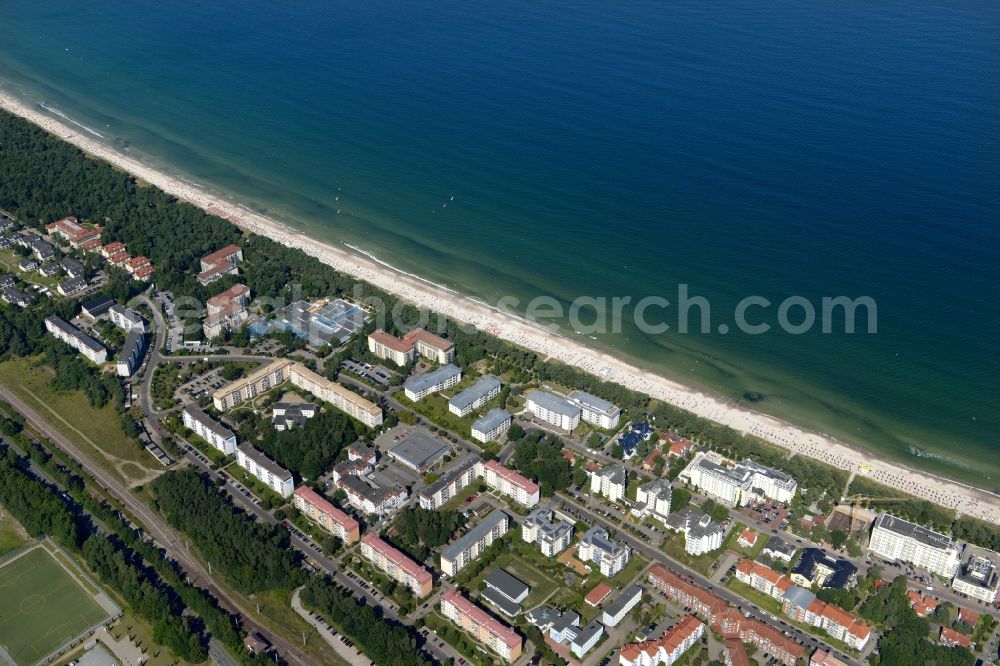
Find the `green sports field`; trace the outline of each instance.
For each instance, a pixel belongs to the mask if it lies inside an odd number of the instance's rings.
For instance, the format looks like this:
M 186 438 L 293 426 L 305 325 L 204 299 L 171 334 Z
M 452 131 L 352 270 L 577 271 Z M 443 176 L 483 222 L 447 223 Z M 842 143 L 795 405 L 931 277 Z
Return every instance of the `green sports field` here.
M 30 666 L 86 630 L 107 619 L 109 615 L 75 577 L 69 574 L 44 547 L 38 547 L 0 566 L 0 646 L 18 666 Z

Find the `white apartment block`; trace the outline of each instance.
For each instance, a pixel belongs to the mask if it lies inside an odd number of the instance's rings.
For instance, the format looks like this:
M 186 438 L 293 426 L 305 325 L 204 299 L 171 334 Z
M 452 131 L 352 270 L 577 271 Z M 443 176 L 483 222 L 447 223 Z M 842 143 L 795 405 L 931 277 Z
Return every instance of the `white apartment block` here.
M 505 467 L 495 460 L 491 460 L 481 464 L 481 473 L 487 486 L 501 493 L 510 497 L 515 501 L 525 507 L 531 508 L 538 504 L 540 497 L 540 486 L 522 475 Z
M 238 445 L 236 448 L 237 464 L 281 496 L 286 498 L 292 495 L 294 488 L 293 476 L 286 470 L 253 447 L 248 445 Z
M 622 411 L 621 408 L 607 401 L 582 391 L 573 391 L 567 397 L 569 402 L 579 407 L 582 411 L 581 417 L 583 421 L 607 430 L 612 430 L 618 427 Z
M 949 579 L 954 576 L 959 565 L 959 550 L 953 543 L 951 538 L 910 522 L 883 513 L 875 522 L 871 536 L 869 550 L 882 558 L 890 560 L 907 562 Z
M 577 556 L 582 562 L 597 565 L 602 574 L 607 577 L 613 576 L 623 569 L 629 561 L 630 555 L 630 550 L 628 546 L 610 541 L 608 531 L 600 527 L 591 527 L 577 545 Z
M 138 313 L 131 309 L 117 304 L 109 308 L 108 313 L 111 321 L 117 326 L 128 332 L 134 329 L 144 332 L 146 331 L 146 324 L 144 320 Z
M 471 561 L 475 559 L 497 539 L 501 538 L 509 529 L 510 519 L 506 514 L 499 510 L 495 510 L 482 521 L 457 540 L 442 550 L 440 558 L 440 567 L 443 573 L 449 576 L 454 576 Z
M 749 460 L 733 463 L 715 452 L 702 452 L 698 453 L 678 477 L 682 480 L 686 481 L 714 499 L 736 506 L 742 507 L 752 502 L 768 498 L 778 502 L 788 503 L 793 499 L 797 488 L 797 482 L 787 475 Z
M 438 508 L 460 493 L 466 487 L 481 475 L 481 459 L 474 456 L 468 458 L 456 468 L 448 472 L 436 481 L 425 488 L 418 496 L 419 507 L 428 510 L 433 510 Z
M 952 584 L 954 590 L 969 597 L 978 599 L 988 604 L 996 602 L 1000 576 L 998 576 L 996 564 L 988 558 L 974 555 L 969 558 L 956 575 Z
M 461 369 L 451 363 L 409 380 L 404 385 L 404 393 L 409 400 L 416 402 L 431 394 L 447 389 L 459 383 L 462 377 Z
M 485 375 L 477 379 L 474 384 L 461 391 L 449 400 L 448 406 L 450 411 L 458 416 L 463 417 L 480 408 L 490 400 L 499 395 L 502 387 L 500 379 L 492 375 Z
M 556 427 L 566 431 L 571 431 L 579 425 L 582 417 L 582 410 L 579 406 L 551 393 L 544 391 L 533 391 L 525 395 L 527 409 L 537 418 Z
M 556 519 L 553 510 L 546 508 L 540 507 L 533 510 L 526 518 L 521 527 L 521 536 L 523 541 L 537 544 L 542 554 L 548 557 L 555 557 L 571 545 L 574 531 L 574 524 Z
M 714 521 L 706 514 L 690 507 L 686 507 L 667 517 L 665 524 L 667 528 L 685 534 L 685 551 L 692 555 L 700 555 L 717 549 L 721 547 L 725 536 L 726 530 L 724 525 Z
M 403 366 L 413 360 L 417 354 L 443 365 L 451 362 L 454 357 L 454 344 L 422 329 L 416 329 L 406 334 L 402 339 L 396 338 L 380 328 L 368 336 L 368 346 L 370 352 L 380 358 L 393 361 L 396 365 Z
M 513 421 L 513 416 L 501 408 L 494 408 L 478 419 L 471 425 L 471 433 L 473 438 L 482 443 L 498 440 L 501 435 L 509 429 Z
M 182 413 L 183 425 L 205 440 L 214 448 L 227 455 L 231 455 L 236 452 L 237 440 L 236 434 L 210 417 L 194 404 L 185 407 Z
M 627 472 L 624 466 L 620 464 L 615 464 L 590 472 L 590 493 L 603 496 L 612 502 L 617 502 L 625 497 L 627 477 Z
M 46 318 L 44 322 L 47 330 L 56 338 L 75 349 L 82 355 L 92 362 L 99 365 L 103 364 L 107 358 L 107 351 L 101 344 L 75 326 L 59 317 L 53 315 Z
M 667 479 L 657 479 L 637 487 L 636 504 L 631 510 L 634 515 L 641 520 L 649 516 L 653 517 L 665 522 L 670 514 L 671 502 L 673 487 Z

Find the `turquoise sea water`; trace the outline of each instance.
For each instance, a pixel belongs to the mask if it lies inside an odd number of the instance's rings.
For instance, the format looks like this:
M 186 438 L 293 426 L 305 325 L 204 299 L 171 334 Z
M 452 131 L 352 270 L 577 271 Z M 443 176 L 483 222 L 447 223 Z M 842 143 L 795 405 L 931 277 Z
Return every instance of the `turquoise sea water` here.
M 494 303 L 502 295 L 559 298 L 661 295 L 675 302 L 679 283 L 712 302 L 710 333 L 646 335 L 631 327 L 585 340 L 684 381 L 924 468 L 992 489 L 1000 488 L 999 352 L 1000 278 L 1000 13 L 991 2 L 595 2 L 386 2 L 219 0 L 213 3 L 9 0 L 0 4 L 0 79 L 4 88 L 43 102 L 116 144 L 327 240 L 349 243 L 404 269 Z M 752 294 L 776 303 L 764 320 L 774 324 L 776 304 L 789 296 L 871 296 L 878 304 L 878 334 L 744 335 L 731 330 L 734 305 Z

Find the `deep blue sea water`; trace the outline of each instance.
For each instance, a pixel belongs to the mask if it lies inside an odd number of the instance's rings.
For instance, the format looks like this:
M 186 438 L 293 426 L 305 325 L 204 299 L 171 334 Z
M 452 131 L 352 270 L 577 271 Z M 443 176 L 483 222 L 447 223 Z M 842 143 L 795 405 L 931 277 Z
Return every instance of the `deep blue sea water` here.
M 550 295 L 565 302 L 580 295 L 676 298 L 679 283 L 712 302 L 711 333 L 643 335 L 633 327 L 589 341 L 664 373 L 910 463 L 993 489 L 1000 488 L 1000 354 L 997 349 L 1000 320 L 1000 12 L 994 2 L 628 2 L 387 2 L 220 0 L 214 2 L 5 0 L 0 5 L 0 76 L 6 89 L 42 101 L 132 152 L 322 237 L 362 248 L 390 263 L 486 300 Z M 716 324 L 731 322 L 735 302 L 752 294 L 778 303 L 788 296 L 870 296 L 878 303 L 878 334 L 720 334 Z

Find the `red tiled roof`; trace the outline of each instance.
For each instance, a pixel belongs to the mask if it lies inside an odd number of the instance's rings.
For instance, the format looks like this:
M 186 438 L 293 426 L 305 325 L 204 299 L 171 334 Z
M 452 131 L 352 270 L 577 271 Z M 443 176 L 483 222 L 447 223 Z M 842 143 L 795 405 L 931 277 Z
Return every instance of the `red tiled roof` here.
M 623 645 L 620 651 L 620 658 L 632 662 L 639 658 L 641 654 L 645 654 L 652 660 L 662 647 L 667 654 L 671 654 L 704 624 L 692 615 L 685 615 L 679 622 L 670 628 L 660 639 Z
M 232 244 L 203 257 L 202 257 L 201 261 L 209 265 L 216 265 L 225 260 L 230 256 L 241 251 L 241 247 L 234 244 Z
M 147 277 L 155 271 L 155 267 L 150 265 L 151 266 L 145 266 L 138 269 L 134 272 L 134 276 L 141 279 Z
M 481 608 L 467 599 L 454 588 L 450 588 L 441 595 L 442 602 L 447 601 L 456 607 L 460 614 L 470 617 L 479 626 L 486 627 L 489 632 L 504 642 L 507 646 L 513 650 L 521 645 L 521 639 L 512 627 L 494 618 Z
M 599 582 L 585 597 L 585 602 L 590 605 L 596 607 L 609 595 L 612 590 L 611 586 L 604 582 Z
M 939 644 L 950 647 L 957 646 L 970 648 L 972 643 L 970 638 L 948 627 L 941 627 L 939 638 Z
M 403 353 L 409 352 L 413 345 L 404 342 L 380 328 L 369 334 L 369 338 L 395 351 Z
M 207 300 L 207 305 L 214 307 L 223 307 L 249 292 L 250 288 L 243 284 L 237 284 Z
M 534 482 L 515 471 L 507 468 L 495 460 L 490 460 L 484 464 L 484 470 L 491 470 L 499 476 L 528 493 L 533 494 L 540 491 L 540 486 Z
M 421 584 L 432 580 L 432 575 L 423 567 L 400 551 L 381 539 L 376 535 L 369 532 L 364 535 L 361 540 L 412 577 Z
M 728 658 L 726 663 L 732 666 L 750 666 L 750 661 L 743 644 L 740 640 L 731 638 L 724 641 L 724 648 Z
M 754 531 L 749 528 L 745 528 L 738 540 L 749 543 L 751 546 L 755 544 L 759 535 Z
M 980 613 L 968 608 L 959 608 L 958 620 L 974 625 L 980 620 Z
M 308 486 L 301 486 L 295 490 L 295 494 L 300 497 L 306 502 L 328 516 L 348 533 L 359 528 L 359 524 L 357 520 L 335 506 Z
M 412 347 L 418 341 L 445 352 L 454 347 L 454 343 L 430 333 L 423 329 L 416 329 L 404 335 L 403 342 Z

